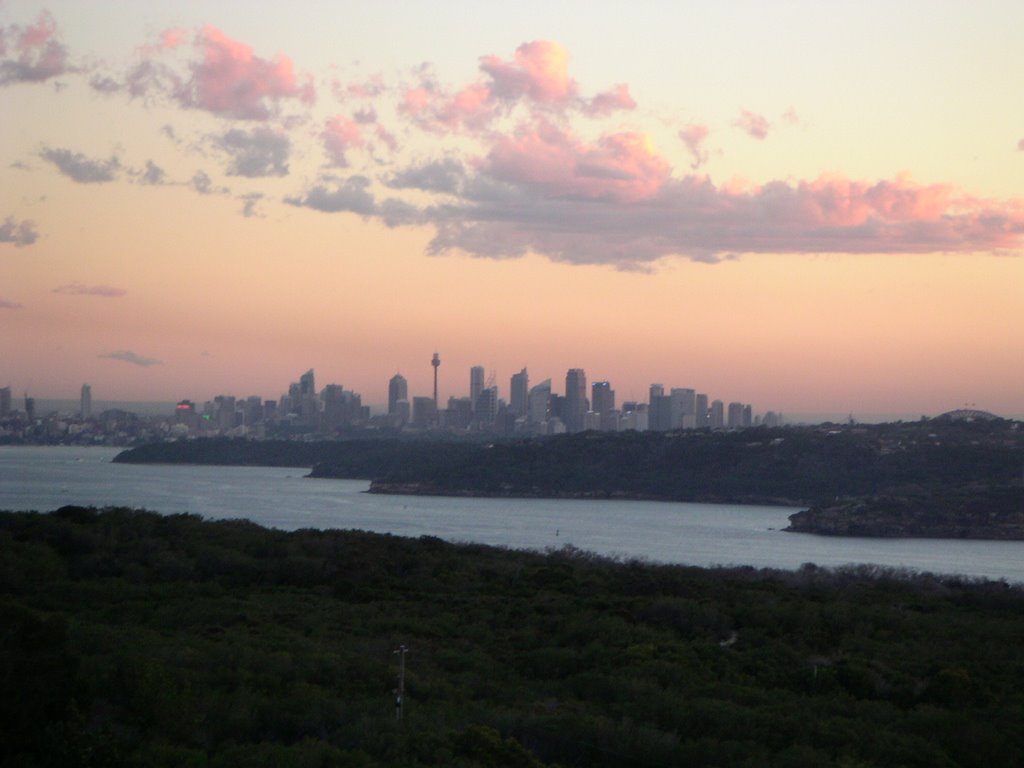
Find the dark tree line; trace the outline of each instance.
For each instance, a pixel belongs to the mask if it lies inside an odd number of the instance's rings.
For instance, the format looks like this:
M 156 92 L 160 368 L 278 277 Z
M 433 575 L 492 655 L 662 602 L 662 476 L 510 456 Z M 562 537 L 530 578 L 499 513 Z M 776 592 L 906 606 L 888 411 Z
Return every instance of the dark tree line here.
M 274 531 L 243 521 L 207 522 L 194 516 L 65 507 L 52 514 L 0 513 L 0 699 L 7 737 L 0 741 L 0 764 L 82 766 L 654 766 L 1017 766 L 1024 758 L 1024 591 L 1003 583 L 914 575 L 869 567 L 790 572 L 662 566 L 600 558 L 569 548 L 543 554 L 348 531 Z M 406 715 L 401 725 L 394 720 L 395 648 L 407 644 Z

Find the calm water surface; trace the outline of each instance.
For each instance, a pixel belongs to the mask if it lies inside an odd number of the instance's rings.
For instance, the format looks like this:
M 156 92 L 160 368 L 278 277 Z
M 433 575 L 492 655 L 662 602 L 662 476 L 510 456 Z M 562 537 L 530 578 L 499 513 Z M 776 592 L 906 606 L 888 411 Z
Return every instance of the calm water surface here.
M 781 532 L 795 508 L 621 501 L 482 499 L 372 495 L 364 493 L 369 482 L 304 478 L 308 470 L 291 468 L 205 467 L 182 465 L 123 465 L 110 463 L 119 449 L 52 447 L 0 447 L 0 509 L 49 511 L 65 504 L 137 506 L 163 513 L 191 512 L 210 518 L 247 518 L 259 524 L 282 529 L 325 528 L 359 529 L 408 536 L 432 535 L 445 539 L 520 548 L 541 549 L 569 544 L 599 554 L 694 565 L 741 565 L 794 569 L 809 561 L 824 566 L 871 564 L 1024 582 L 1024 542 L 955 541 L 920 539 L 891 540 L 823 537 Z

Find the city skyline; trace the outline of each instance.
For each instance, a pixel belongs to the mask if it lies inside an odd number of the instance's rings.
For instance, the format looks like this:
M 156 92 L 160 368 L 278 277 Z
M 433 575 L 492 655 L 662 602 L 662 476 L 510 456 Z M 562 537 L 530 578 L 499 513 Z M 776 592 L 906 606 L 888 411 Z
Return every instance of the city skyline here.
M 646 400 L 651 382 L 700 387 L 699 392 L 793 413 L 933 415 L 966 405 L 1012 417 L 1024 417 L 1024 200 L 1024 111 L 1009 73 L 1024 68 L 1024 52 L 1012 31 L 1024 26 L 1024 7 L 1007 1 L 955 6 L 939 14 L 922 1 L 829 8 L 813 3 L 652 4 L 642 14 L 626 4 L 525 3 L 501 10 L 455 3 L 318 6 L 302 15 L 265 2 L 94 5 L 29 0 L 0 4 L 0 109 L 8 119 L 0 142 L 0 386 L 41 399 L 76 399 L 85 381 L 98 401 L 206 400 L 243 387 L 268 394 L 309 366 L 375 404 L 387 403 L 387 377 L 402 372 L 411 397 L 431 395 L 436 372 L 439 407 L 465 390 L 468 368 L 496 372 L 505 398 L 510 376 L 527 366 L 532 380 L 560 382 L 570 365 L 612 384 L 617 402 Z

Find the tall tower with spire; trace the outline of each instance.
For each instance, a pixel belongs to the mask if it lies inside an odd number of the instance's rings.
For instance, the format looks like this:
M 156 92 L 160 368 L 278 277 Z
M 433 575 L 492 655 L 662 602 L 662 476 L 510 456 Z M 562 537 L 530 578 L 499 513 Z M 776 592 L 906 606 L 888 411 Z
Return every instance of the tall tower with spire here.
M 441 363 L 439 355 L 436 351 L 432 358 L 431 364 L 433 368 L 433 398 L 435 407 L 435 411 L 438 405 L 438 369 Z

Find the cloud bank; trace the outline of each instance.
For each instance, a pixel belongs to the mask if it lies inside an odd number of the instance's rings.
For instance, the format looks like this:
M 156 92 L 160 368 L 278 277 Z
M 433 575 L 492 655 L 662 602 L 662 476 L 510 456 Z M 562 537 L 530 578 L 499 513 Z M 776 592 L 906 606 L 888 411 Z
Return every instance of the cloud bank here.
M 108 359 L 120 361 L 144 368 L 161 364 L 160 360 L 139 355 L 134 352 L 126 350 L 122 350 L 98 355 L 97 357 L 103 359 Z
M 8 216 L 0 226 L 0 243 L 9 243 L 17 247 L 24 247 L 35 243 L 39 236 L 33 221 L 29 220 L 16 221 L 13 216 Z
M 60 42 L 55 20 L 49 12 L 43 11 L 34 25 L 23 27 L 18 26 L 0 27 L 0 72 L 0 87 L 20 83 L 36 83 L 48 80 L 69 71 L 68 56 L 65 46 Z M 14 53 L 10 58 L 7 53 Z
M 86 285 L 75 281 L 55 288 L 51 292 L 66 295 L 75 295 L 94 296 L 106 298 L 116 298 L 128 294 L 124 289 L 103 285 Z
M 923 184 L 904 176 L 875 180 L 825 174 L 812 179 L 783 178 L 758 184 L 716 181 L 702 171 L 712 165 L 707 138 L 721 129 L 698 120 L 669 127 L 678 140 L 663 153 L 639 124 L 652 117 L 640 109 L 627 82 L 588 90 L 572 75 L 570 53 L 560 43 L 543 39 L 524 42 L 508 55 L 486 53 L 478 58 L 475 80 L 452 84 L 442 82 L 429 64 L 418 67 L 391 82 L 382 75 L 330 82 L 330 92 L 344 107 L 313 113 L 317 94 L 310 75 L 299 75 L 291 59 L 280 52 L 269 59 L 209 24 L 196 30 L 170 29 L 138 49 L 136 62 L 116 77 L 89 72 L 92 90 L 116 98 L 159 97 L 182 110 L 202 110 L 220 121 L 222 127 L 189 143 L 169 124 L 161 129 L 179 149 L 203 155 L 212 147 L 222 160 L 219 179 L 200 169 L 182 185 L 198 194 L 234 194 L 222 183 L 226 175 L 264 182 L 234 193 L 242 217 L 258 217 L 264 208 L 279 202 L 327 214 L 354 214 L 393 227 L 430 227 L 429 254 L 460 252 L 487 258 L 514 258 L 529 253 L 572 264 L 608 264 L 623 269 L 649 269 L 663 257 L 680 257 L 709 262 L 747 253 L 913 253 L 1014 251 L 1024 237 L 1024 204 L 1017 200 L 987 200 L 943 184 Z M 77 183 L 104 183 L 126 177 L 147 186 L 169 184 L 165 170 L 149 159 L 141 171 L 122 164 L 118 156 L 92 158 L 65 148 L 44 148 L 38 155 Z M 44 14 L 34 27 L 2 29 L 3 61 L 40 67 L 48 50 L 49 72 L 70 71 L 51 16 Z M 775 129 L 766 116 L 740 107 L 731 126 L 762 142 Z M 38 236 L 32 224 L 8 218 L 0 228 L 0 242 L 29 246 Z M 312 154 L 320 168 L 301 182 L 291 180 L 292 153 L 299 159 Z M 780 112 L 779 126 L 802 124 L 794 106 Z M 111 296 L 82 285 L 71 284 L 58 292 Z M 8 65 L 7 83 L 29 75 Z
M 81 153 L 77 153 L 67 149 L 55 148 L 45 148 L 38 154 L 41 158 L 55 165 L 62 174 L 79 183 L 101 183 L 113 181 L 117 176 L 121 166 L 117 157 L 113 156 L 105 160 L 90 159 Z

